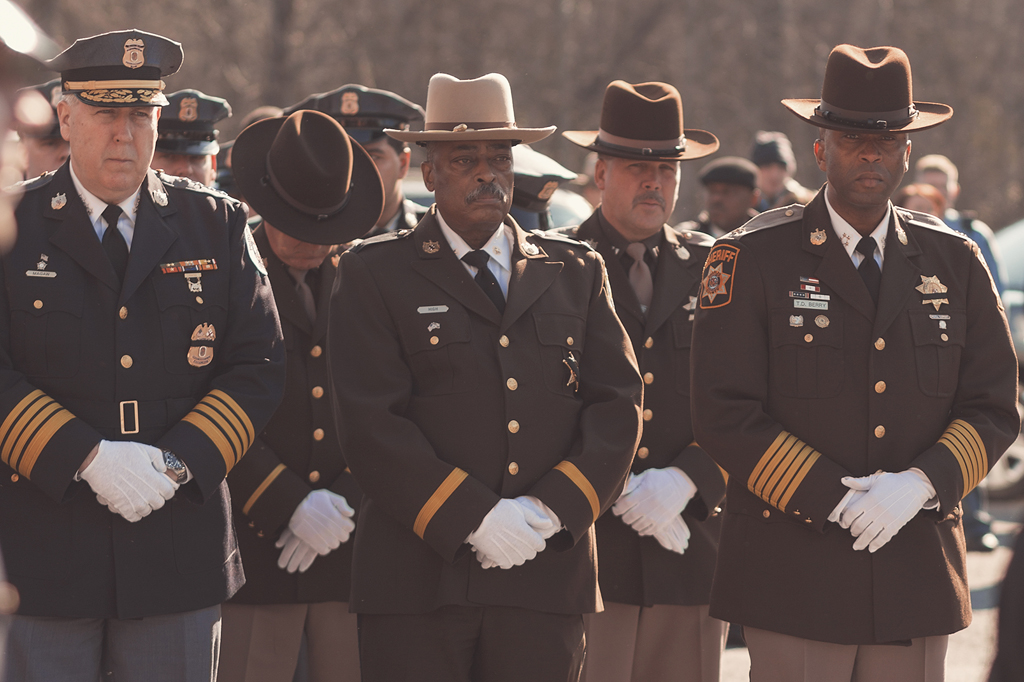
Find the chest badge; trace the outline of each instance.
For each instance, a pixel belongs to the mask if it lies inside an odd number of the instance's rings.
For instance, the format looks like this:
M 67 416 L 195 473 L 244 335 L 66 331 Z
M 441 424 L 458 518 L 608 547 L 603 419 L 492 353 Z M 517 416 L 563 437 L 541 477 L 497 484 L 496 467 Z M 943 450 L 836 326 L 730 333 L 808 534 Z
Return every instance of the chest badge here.
M 200 272 L 196 272 L 194 273 L 184 273 L 184 277 L 188 284 L 189 291 L 193 293 L 202 293 L 203 290 L 201 281 L 202 273 Z
M 827 238 L 826 232 L 822 229 L 819 228 L 810 234 L 810 241 L 812 245 L 819 246 L 825 243 Z
M 921 275 L 922 283 L 914 288 L 926 297 L 922 302 L 923 305 L 932 304 L 937 312 L 943 303 L 949 305 L 948 299 L 937 295 L 948 293 L 948 287 L 942 284 L 937 276 L 929 276 Z
M 436 322 L 431 322 L 428 326 L 428 332 L 432 332 L 438 329 L 441 327 L 440 323 Z
M 422 247 L 423 251 L 428 254 L 437 254 L 440 250 L 440 246 L 439 242 L 431 240 L 427 240 L 423 242 Z
M 26 270 L 25 275 L 31 277 L 54 278 L 58 274 L 54 271 L 47 270 L 49 258 L 45 253 L 40 254 L 40 260 L 35 265 L 35 270 Z
M 815 324 L 820 328 L 826 328 L 829 326 L 830 322 L 829 318 L 824 315 L 818 315 L 815 319 Z
M 59 210 L 63 208 L 67 203 L 67 198 L 65 193 L 58 193 L 51 198 L 51 208 L 54 210 Z
M 191 366 L 196 367 L 203 367 L 207 365 L 212 361 L 213 355 L 213 349 L 212 345 L 216 338 L 216 334 L 214 326 L 208 323 L 203 323 L 196 327 L 191 337 L 192 345 L 188 352 L 188 361 Z
M 804 323 L 803 316 L 801 315 L 791 315 L 789 318 L 789 323 L 791 327 L 802 327 Z

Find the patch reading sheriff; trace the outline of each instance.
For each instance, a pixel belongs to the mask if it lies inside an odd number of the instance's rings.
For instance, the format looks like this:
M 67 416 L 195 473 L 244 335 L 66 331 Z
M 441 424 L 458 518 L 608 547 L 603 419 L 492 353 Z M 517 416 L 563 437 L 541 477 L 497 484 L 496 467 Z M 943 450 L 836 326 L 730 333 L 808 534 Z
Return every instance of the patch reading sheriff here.
M 705 264 L 701 288 L 700 308 L 707 309 L 723 307 L 730 303 L 735 266 L 739 251 L 739 247 L 728 245 L 721 245 L 715 247 L 711 252 Z

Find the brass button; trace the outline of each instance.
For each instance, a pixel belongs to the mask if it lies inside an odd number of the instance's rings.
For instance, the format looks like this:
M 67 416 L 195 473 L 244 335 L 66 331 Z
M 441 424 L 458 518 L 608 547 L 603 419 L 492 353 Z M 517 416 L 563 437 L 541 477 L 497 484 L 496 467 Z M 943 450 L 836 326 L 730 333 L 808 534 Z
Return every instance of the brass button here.
M 885 434 L 885 430 L 884 426 L 880 425 L 874 429 L 874 435 L 878 438 L 882 438 Z
M 324 430 L 321 428 L 316 428 L 313 433 L 313 437 L 315 441 L 319 441 L 323 440 L 324 436 Z
M 648 349 L 652 347 L 654 342 L 652 337 L 648 337 L 644 343 L 644 347 Z
M 653 383 L 654 379 L 654 377 L 653 373 L 649 372 L 648 372 L 644 374 L 643 379 L 644 383 L 649 385 Z
M 518 432 L 520 427 L 519 423 L 515 419 L 508 422 L 508 431 L 514 434 Z
M 321 356 L 323 351 L 320 345 L 316 345 L 311 348 L 310 353 L 312 357 L 316 358 Z
M 649 448 L 643 446 L 638 449 L 636 454 L 638 458 L 642 459 L 646 459 L 649 455 Z
M 119 309 L 119 316 L 122 320 L 126 319 L 128 315 L 128 311 L 127 307 L 123 306 Z
M 511 462 L 508 466 L 508 470 L 511 475 L 516 475 L 519 471 L 519 465 L 515 462 Z
M 13 614 L 17 611 L 20 603 L 19 593 L 13 584 L 5 581 L 0 581 L 0 614 L 6 615 Z
M 942 341 L 946 342 L 947 340 L 948 342 L 949 338 L 947 334 L 943 333 L 940 337 Z
M 318 471 L 314 470 L 308 474 L 308 478 L 311 483 L 315 483 L 319 481 L 321 476 Z
M 509 345 L 509 340 L 507 336 L 503 335 L 499 338 L 499 344 L 503 347 L 508 347 Z
M 874 385 L 875 392 L 880 394 L 885 392 L 886 388 L 886 383 L 883 381 L 879 381 Z
M 312 396 L 317 399 L 321 398 L 324 394 L 324 389 L 320 386 L 314 386 L 311 391 Z
M 514 391 L 518 388 L 518 381 L 514 378 L 509 378 L 506 383 L 509 390 Z
M 653 418 L 653 413 L 651 409 L 644 409 L 643 412 L 643 420 L 645 421 L 649 421 Z
M 19 474 L 15 473 L 11 475 L 11 481 L 16 483 L 17 482 L 18 482 L 20 478 Z
M 766 519 L 770 517 L 770 511 L 767 509 L 765 509 L 762 514 L 765 519 L 766 517 Z
M 569 336 L 571 337 L 567 337 L 566 341 L 567 345 L 571 346 L 574 344 L 574 340 L 573 337 Z
M 261 530 L 260 530 L 256 532 L 257 536 L 261 538 L 264 537 L 264 532 Z
M 813 522 L 814 521 L 810 518 L 806 518 L 805 517 L 804 522 L 809 524 Z
M 433 345 L 437 345 L 439 342 L 439 337 L 433 335 L 430 339 L 430 344 Z
M 883 338 L 879 337 L 874 343 L 875 348 L 880 351 L 885 348 L 885 342 Z
M 42 301 L 38 299 L 34 301 L 33 305 L 36 310 L 41 309 L 44 305 Z
M 791 217 L 794 213 L 795 212 L 791 209 L 789 209 L 785 212 L 785 216 L 787 217 Z
M 202 304 L 204 303 L 204 299 L 200 296 L 196 296 L 196 301 L 198 304 Z
M 130 368 L 133 364 L 133 360 L 131 356 L 126 354 L 122 356 L 120 362 L 122 366 L 126 369 Z
M 255 524 L 252 520 L 248 523 L 248 527 L 253 528 L 255 528 Z
M 812 342 L 814 337 L 812 336 L 814 335 L 807 333 L 804 337 L 805 342 Z

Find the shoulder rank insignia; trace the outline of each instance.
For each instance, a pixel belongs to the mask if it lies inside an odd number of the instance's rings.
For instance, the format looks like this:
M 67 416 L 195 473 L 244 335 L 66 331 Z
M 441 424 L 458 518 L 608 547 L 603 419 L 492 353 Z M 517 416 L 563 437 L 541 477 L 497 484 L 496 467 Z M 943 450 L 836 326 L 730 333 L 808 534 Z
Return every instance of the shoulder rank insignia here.
M 810 233 L 810 241 L 812 245 L 819 246 L 825 243 L 827 238 L 826 232 L 820 228 Z
M 66 193 L 58 193 L 51 198 L 51 208 L 54 210 L 59 210 L 63 208 L 67 203 Z
M 921 275 L 922 283 L 914 288 L 926 296 L 921 304 L 932 304 L 937 312 L 943 303 L 949 305 L 948 299 L 938 297 L 937 295 L 947 293 L 948 287 L 941 283 L 937 276 L 929 276 Z
M 724 307 L 731 302 L 732 285 L 739 248 L 731 245 L 718 245 L 712 250 L 705 265 L 701 286 L 700 308 L 705 309 Z
M 428 254 L 437 254 L 440 250 L 440 246 L 439 242 L 432 240 L 427 240 L 423 242 L 422 247 L 423 251 Z

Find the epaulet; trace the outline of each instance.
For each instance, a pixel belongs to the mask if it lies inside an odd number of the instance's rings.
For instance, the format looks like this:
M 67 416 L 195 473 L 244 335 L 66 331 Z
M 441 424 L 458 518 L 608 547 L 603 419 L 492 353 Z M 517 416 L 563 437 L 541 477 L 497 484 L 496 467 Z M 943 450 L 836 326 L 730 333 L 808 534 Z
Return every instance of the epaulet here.
M 569 228 L 556 228 L 551 230 L 545 231 L 537 229 L 530 230 L 530 233 L 540 238 L 564 243 L 583 248 L 590 251 L 596 251 L 589 243 L 577 239 L 570 236 L 572 228 Z M 564 231 L 569 229 L 569 233 Z
M 740 227 L 727 234 L 722 238 L 737 238 L 745 234 L 800 220 L 801 221 L 805 206 L 798 204 L 791 205 L 766 211 L 756 216 Z
M 194 191 L 211 195 L 220 198 L 232 199 L 229 195 L 217 189 L 212 188 L 194 181 L 189 178 L 169 175 L 161 171 L 156 171 L 159 179 L 166 187 Z
M 963 237 L 964 235 L 949 227 L 945 222 L 938 218 L 929 214 L 900 207 L 894 208 L 902 220 L 906 223 L 944 233 L 954 236 Z
M 715 239 L 710 235 L 700 231 L 689 229 L 684 229 L 680 227 L 686 223 L 683 223 L 678 226 L 672 228 L 676 233 L 686 244 L 701 247 L 705 247 L 709 248 L 714 245 Z
M 21 193 L 33 190 L 45 186 L 50 183 L 55 176 L 55 171 L 50 171 L 44 173 L 37 177 L 19 182 L 10 187 L 6 191 L 13 194 Z
M 414 230 L 410 229 L 401 229 L 374 236 L 363 240 L 357 240 L 358 243 L 353 242 L 348 250 L 352 252 L 356 253 L 368 246 L 407 238 L 413 234 Z

